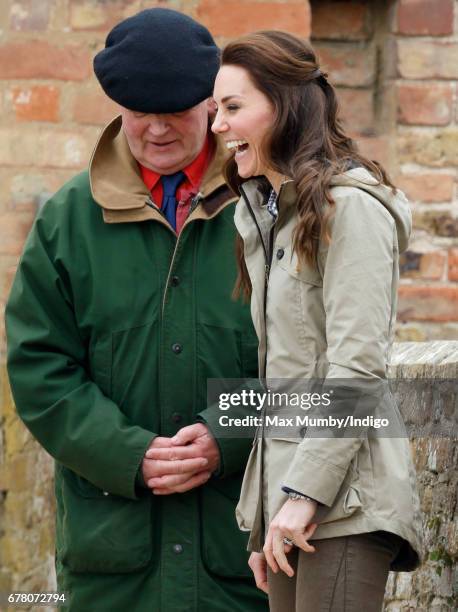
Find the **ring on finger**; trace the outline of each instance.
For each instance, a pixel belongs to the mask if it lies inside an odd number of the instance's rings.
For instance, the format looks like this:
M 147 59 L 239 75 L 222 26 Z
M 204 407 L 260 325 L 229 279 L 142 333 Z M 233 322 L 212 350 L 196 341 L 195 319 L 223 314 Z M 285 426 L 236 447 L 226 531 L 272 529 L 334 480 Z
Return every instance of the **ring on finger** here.
M 290 546 L 294 546 L 294 541 L 286 537 L 283 538 L 283 543 L 286 545 Z

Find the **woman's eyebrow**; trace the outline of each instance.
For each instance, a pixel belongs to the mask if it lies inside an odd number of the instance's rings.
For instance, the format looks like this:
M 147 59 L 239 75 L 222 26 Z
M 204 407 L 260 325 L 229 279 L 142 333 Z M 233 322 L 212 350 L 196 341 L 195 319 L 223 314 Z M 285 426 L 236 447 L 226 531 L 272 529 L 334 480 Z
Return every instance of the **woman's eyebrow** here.
M 244 97 L 238 94 L 231 94 L 226 96 L 221 99 L 221 103 L 225 103 L 226 102 L 230 99 L 236 97 L 236 98 L 240 98 Z

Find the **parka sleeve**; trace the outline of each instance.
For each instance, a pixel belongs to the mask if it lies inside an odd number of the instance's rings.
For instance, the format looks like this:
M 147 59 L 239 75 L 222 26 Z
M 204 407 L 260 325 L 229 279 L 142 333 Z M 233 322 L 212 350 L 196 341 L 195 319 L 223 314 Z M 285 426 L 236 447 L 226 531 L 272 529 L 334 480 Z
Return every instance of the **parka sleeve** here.
M 325 384 L 345 386 L 344 393 L 351 398 L 351 390 L 359 385 L 381 382 L 385 375 L 394 307 L 393 300 L 393 267 L 395 263 L 394 251 L 397 247 L 396 230 L 393 218 L 380 202 L 370 195 L 356 188 L 337 188 L 335 211 L 330 227 L 332 240 L 320 253 L 319 262 L 323 275 L 323 304 L 326 320 L 327 356 L 329 368 Z M 352 460 L 363 442 L 363 438 L 334 437 L 328 432 L 327 438 L 307 437 L 299 444 L 293 461 L 283 483 L 287 487 L 305 494 L 328 506 L 332 506 Z
M 144 453 L 155 434 L 133 424 L 90 378 L 87 371 L 86 347 L 80 335 L 74 313 L 68 280 L 51 246 L 50 233 L 54 230 L 46 220 L 46 211 L 37 220 L 28 238 L 17 271 L 6 309 L 6 322 L 8 353 L 7 365 L 13 395 L 19 415 L 33 435 L 56 460 L 105 491 L 132 499 L 136 498 L 136 478 Z

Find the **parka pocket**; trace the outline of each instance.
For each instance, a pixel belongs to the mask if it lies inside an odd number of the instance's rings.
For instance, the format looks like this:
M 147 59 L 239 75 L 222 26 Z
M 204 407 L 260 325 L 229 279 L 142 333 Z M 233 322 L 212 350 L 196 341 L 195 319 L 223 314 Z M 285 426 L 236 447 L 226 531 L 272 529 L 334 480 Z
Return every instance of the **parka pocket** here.
M 201 322 L 198 326 L 197 331 L 197 349 L 196 353 L 197 365 L 200 380 L 206 382 L 206 378 L 240 378 L 243 374 L 242 349 L 241 335 L 238 330 L 228 327 Z
M 319 287 L 323 287 L 323 280 L 319 271 L 318 270 L 303 262 L 299 263 L 297 256 L 295 254 L 291 255 L 291 247 L 286 247 L 284 250 L 284 255 L 278 262 L 278 267 L 285 271 L 293 278 L 303 283 L 307 283 Z
M 248 534 L 239 530 L 235 516 L 235 510 L 240 494 L 240 476 L 229 477 L 217 483 L 210 483 L 201 489 L 201 547 L 202 561 L 209 572 L 226 578 L 252 578 L 252 572 L 248 565 L 249 552 L 247 552 Z
M 325 524 L 347 518 L 355 514 L 362 509 L 363 505 L 361 497 L 361 486 L 358 469 L 357 468 L 358 458 L 357 455 L 346 476 L 343 482 L 332 507 L 325 510 L 321 509 L 318 519 L 320 524 Z
M 159 425 L 159 419 L 156 407 L 155 386 L 151 387 L 151 379 L 158 376 L 159 358 L 159 331 L 157 318 L 153 320 L 128 328 L 108 332 L 95 339 L 90 355 L 90 369 L 92 378 L 106 396 L 113 400 L 124 414 L 136 425 L 143 427 L 154 432 Z
M 134 500 L 107 494 L 65 467 L 58 466 L 56 471 L 57 523 L 57 553 L 64 565 L 74 572 L 103 573 L 126 573 L 135 571 L 145 566 L 150 562 L 152 554 L 152 502 L 149 496 Z
M 299 264 L 296 254 L 291 255 L 291 247 L 287 246 L 283 249 L 278 249 L 285 254 L 278 260 L 278 252 L 273 261 L 269 279 L 268 310 L 268 316 L 277 322 L 277 326 L 283 330 L 291 351 L 295 351 L 301 360 L 308 364 L 312 364 L 325 350 L 325 316 L 323 304 L 323 280 L 319 271 L 303 262 Z M 285 319 L 285 305 L 287 305 L 288 315 Z

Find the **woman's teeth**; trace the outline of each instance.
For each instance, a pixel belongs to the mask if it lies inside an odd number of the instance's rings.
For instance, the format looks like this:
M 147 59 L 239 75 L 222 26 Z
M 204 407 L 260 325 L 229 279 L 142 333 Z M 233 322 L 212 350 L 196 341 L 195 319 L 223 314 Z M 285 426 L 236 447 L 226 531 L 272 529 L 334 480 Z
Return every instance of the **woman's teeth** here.
M 229 150 L 237 149 L 235 150 L 240 151 L 243 146 L 244 150 L 248 145 L 247 141 L 241 140 L 235 140 L 233 141 L 229 141 L 225 144 Z

